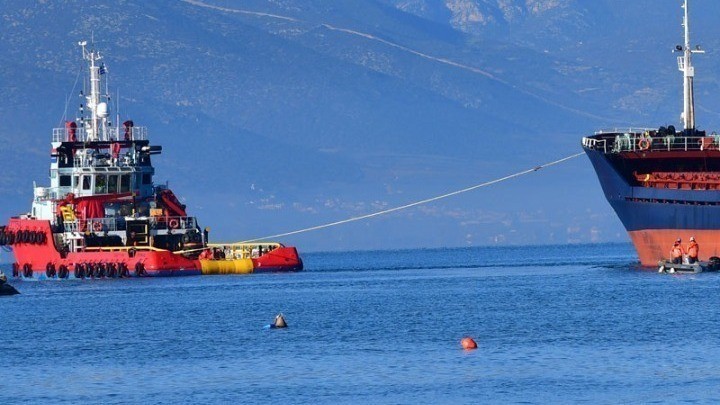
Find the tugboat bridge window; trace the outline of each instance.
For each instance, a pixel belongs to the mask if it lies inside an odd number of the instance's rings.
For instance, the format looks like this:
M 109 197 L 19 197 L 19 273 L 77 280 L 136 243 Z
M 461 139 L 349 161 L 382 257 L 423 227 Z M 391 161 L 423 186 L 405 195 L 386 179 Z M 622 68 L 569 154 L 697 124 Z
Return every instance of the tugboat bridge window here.
M 83 181 L 82 188 L 84 190 L 91 190 L 91 176 L 85 175 L 83 176 L 82 177 Z
M 111 174 L 108 178 L 108 188 L 107 192 L 110 193 L 117 193 L 118 191 L 118 176 L 112 175 Z
M 70 187 L 72 178 L 70 175 L 60 175 L 59 180 L 59 186 L 62 187 Z
M 106 175 L 102 174 L 98 174 L 100 175 L 96 175 L 95 182 L 95 193 L 98 194 L 103 194 L 107 193 L 107 179 Z
M 120 179 L 120 191 L 121 193 L 125 193 L 130 191 L 130 175 L 122 175 Z

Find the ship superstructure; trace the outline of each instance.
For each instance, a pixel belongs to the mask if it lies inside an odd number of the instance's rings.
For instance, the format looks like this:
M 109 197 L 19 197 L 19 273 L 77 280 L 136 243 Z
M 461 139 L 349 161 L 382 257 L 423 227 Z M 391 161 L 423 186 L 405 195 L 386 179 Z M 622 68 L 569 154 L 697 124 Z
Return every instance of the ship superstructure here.
M 692 61 L 693 54 L 704 53 L 699 46 L 691 47 L 688 2 L 684 0 L 684 43 L 675 47 L 674 51 L 681 54 L 677 59 L 679 69 L 683 76 L 683 106 L 681 116 L 683 130 L 678 130 L 673 126 L 654 128 L 635 128 L 601 131 L 582 140 L 582 144 L 596 171 L 606 197 L 627 230 L 635 246 L 642 265 L 655 266 L 660 258 L 665 258 L 676 239 L 688 240 L 693 235 L 701 245 L 701 259 L 720 255 L 720 135 L 695 129 L 694 82 L 695 71 Z
M 87 247 L 110 246 L 152 246 L 173 251 L 197 247 L 206 241 L 195 218 L 187 215 L 184 207 L 166 186 L 155 184 L 151 156 L 161 154 L 162 147 L 150 145 L 147 128 L 135 126 L 131 119 L 115 126 L 109 113 L 110 95 L 101 91 L 107 71 L 100 52 L 86 49 L 86 42 L 81 42 L 83 57 L 88 62 L 89 78 L 87 85 L 90 93 L 84 94 L 85 102 L 81 107 L 79 117 L 74 121 L 67 121 L 64 127 L 53 129 L 49 187 L 35 187 L 30 217 L 48 221 L 68 252 L 79 252 Z

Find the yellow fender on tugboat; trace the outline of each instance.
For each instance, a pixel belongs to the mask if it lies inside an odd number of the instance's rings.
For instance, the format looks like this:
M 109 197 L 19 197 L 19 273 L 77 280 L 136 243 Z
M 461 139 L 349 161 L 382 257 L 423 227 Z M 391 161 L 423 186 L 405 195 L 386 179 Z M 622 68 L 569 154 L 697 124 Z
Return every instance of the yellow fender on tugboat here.
M 239 259 L 227 260 L 223 259 L 217 260 L 207 259 L 209 260 L 200 259 L 201 269 L 203 275 L 237 274 L 248 274 L 253 272 L 253 263 L 251 259 Z

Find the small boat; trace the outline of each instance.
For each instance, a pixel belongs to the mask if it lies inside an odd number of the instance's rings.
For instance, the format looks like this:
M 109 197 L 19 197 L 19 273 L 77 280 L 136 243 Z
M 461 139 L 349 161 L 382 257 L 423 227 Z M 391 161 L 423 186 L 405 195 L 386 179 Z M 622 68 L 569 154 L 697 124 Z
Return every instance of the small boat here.
M 698 261 L 691 264 L 684 260 L 681 264 L 674 263 L 670 260 L 663 259 L 658 262 L 658 272 L 661 273 L 665 272 L 670 274 L 677 273 L 699 273 L 703 272 L 716 271 L 720 270 L 720 257 L 713 256 L 707 261 Z
M 692 264 L 686 263 L 674 263 L 669 260 L 662 260 L 658 262 L 658 272 L 661 273 L 665 272 L 670 274 L 677 273 L 700 273 L 704 271 L 708 271 L 709 267 L 707 262 L 696 262 Z

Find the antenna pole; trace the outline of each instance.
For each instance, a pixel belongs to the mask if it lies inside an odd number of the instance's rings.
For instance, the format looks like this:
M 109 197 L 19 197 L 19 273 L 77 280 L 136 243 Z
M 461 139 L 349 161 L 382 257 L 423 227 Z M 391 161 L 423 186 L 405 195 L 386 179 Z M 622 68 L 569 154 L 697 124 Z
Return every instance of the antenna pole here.
M 690 47 L 688 11 L 688 5 L 687 0 L 685 0 L 683 5 L 684 11 L 684 17 L 683 21 L 685 42 L 684 45 L 683 68 L 684 80 L 683 85 L 684 107 L 683 112 L 684 130 L 691 130 L 695 129 L 694 104 L 694 90 L 693 86 L 694 72 L 694 68 L 692 65 L 692 53 Z
M 88 63 L 89 67 L 89 78 L 90 94 L 85 94 L 87 108 L 90 110 L 90 118 L 84 120 L 85 127 L 88 141 L 105 141 L 109 140 L 111 130 L 110 125 L 109 116 L 109 105 L 110 101 L 109 88 L 109 84 L 107 78 L 105 80 L 105 94 L 101 94 L 102 86 L 102 80 L 101 76 L 107 74 L 107 69 L 104 63 L 100 62 L 103 58 L 100 52 L 92 48 L 88 52 L 86 40 L 77 43 L 82 47 L 83 57 Z
M 680 71 L 683 72 L 683 112 L 681 116 L 685 130 L 691 131 L 695 130 L 694 90 L 693 84 L 694 78 L 694 68 L 692 64 L 692 54 L 697 53 L 706 53 L 698 46 L 694 49 L 691 48 L 690 42 L 689 13 L 688 0 L 684 0 L 682 7 L 684 10 L 683 24 L 684 30 L 684 46 L 677 45 L 675 51 L 679 52 L 683 52 L 683 56 L 678 57 L 678 66 Z

